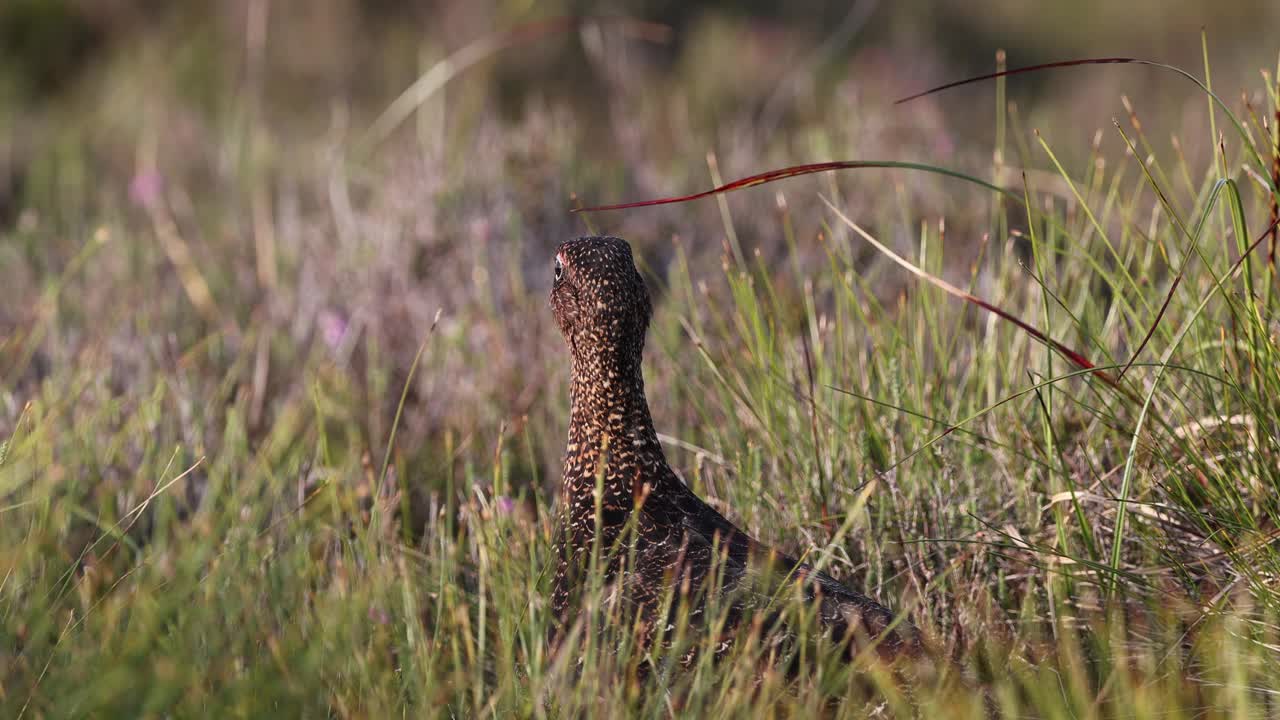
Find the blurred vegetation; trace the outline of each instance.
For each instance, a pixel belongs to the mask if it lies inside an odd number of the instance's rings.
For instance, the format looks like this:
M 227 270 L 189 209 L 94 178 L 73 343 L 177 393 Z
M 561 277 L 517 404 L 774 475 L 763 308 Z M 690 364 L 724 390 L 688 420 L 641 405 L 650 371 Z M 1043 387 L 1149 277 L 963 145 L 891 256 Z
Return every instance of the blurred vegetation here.
M 1267 240 L 1242 257 L 1270 220 L 1274 199 L 1278 3 L 1075 2 L 501 3 L 326 0 L 10 0 L 0 5 L 0 509 L 0 717 L 426 714 L 571 717 L 626 708 L 634 716 L 845 715 L 981 715 L 983 698 L 1005 717 L 1264 717 L 1275 712 L 1277 626 L 1280 288 Z M 752 655 L 639 685 L 627 632 L 584 633 L 566 655 L 546 657 L 545 567 L 568 408 L 566 353 L 544 307 L 554 245 L 583 232 L 613 232 L 631 240 L 657 301 L 645 376 L 672 461 L 694 488 L 763 539 L 822 559 L 830 571 L 904 611 L 970 674 L 970 687 L 946 675 L 905 696 L 894 680 L 813 658 L 798 679 L 763 670 Z M 687 193 L 766 169 L 830 159 L 906 161 L 961 174 L 878 169 L 800 178 L 698 203 L 574 216 L 569 207 Z M 1021 331 L 905 272 L 832 211 L 824 199 L 906 260 L 1009 311 L 1120 376 L 1114 385 L 1074 366 Z M 1083 56 L 1137 55 L 1176 64 L 1211 82 L 1223 106 L 1176 73 L 1136 66 L 1080 67 L 967 86 L 898 106 L 895 98 L 996 67 L 1000 49 L 1011 67 Z

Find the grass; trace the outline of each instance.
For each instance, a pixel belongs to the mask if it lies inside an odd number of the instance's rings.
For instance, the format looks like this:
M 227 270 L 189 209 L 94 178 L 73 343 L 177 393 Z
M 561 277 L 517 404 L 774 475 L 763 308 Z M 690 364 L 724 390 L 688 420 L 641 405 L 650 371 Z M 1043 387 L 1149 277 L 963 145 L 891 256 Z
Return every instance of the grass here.
M 968 170 L 910 161 L 932 145 L 928 132 L 878 153 L 891 166 L 793 180 L 690 205 L 568 217 L 569 190 L 601 201 L 650 190 L 646 174 L 692 190 L 718 183 L 721 166 L 759 171 L 809 157 L 872 157 L 831 118 L 794 119 L 780 145 L 746 134 L 741 155 L 709 158 L 692 130 L 693 159 L 635 156 L 630 164 L 581 153 L 574 120 L 547 106 L 499 134 L 465 88 L 394 107 L 401 129 L 384 129 L 376 107 L 296 143 L 264 117 L 262 88 L 227 87 L 218 112 L 193 120 L 174 99 L 153 126 L 108 129 L 133 112 L 117 105 L 165 54 L 153 47 L 105 72 L 94 117 L 32 160 L 20 211 L 0 237 L 0 278 L 25 301 L 0 316 L 0 717 L 264 716 L 813 716 L 1272 717 L 1280 684 L 1280 446 L 1280 296 L 1268 226 L 1276 196 L 1276 74 L 1239 104 L 1207 102 L 1202 135 L 1164 143 L 1146 134 L 1139 107 L 1091 146 L 1029 130 L 1003 101 L 994 120 L 998 149 L 956 159 Z M 567 651 L 547 654 L 550 520 L 568 405 L 565 353 L 543 307 L 553 244 L 584 227 L 630 237 L 658 302 L 646 356 L 650 396 L 670 459 L 690 485 L 758 537 L 800 553 L 907 614 L 971 679 L 946 673 L 908 687 L 872 665 L 848 666 L 817 645 L 793 678 L 761 661 L 768 649 L 744 642 L 731 660 L 674 672 L 672 658 L 707 639 L 678 631 L 669 648 L 644 658 L 597 588 Z M 130 186 L 95 183 L 100 149 L 124 146 Z M 930 280 L 941 279 L 1088 358 L 1094 368 Z M 676 122 L 648 102 L 628 120 L 645 129 Z M 196 123 L 197 142 L 160 131 L 162 121 Z M 422 76 L 464 82 L 431 60 Z M 646 684 L 634 676 L 644 659 L 659 669 Z

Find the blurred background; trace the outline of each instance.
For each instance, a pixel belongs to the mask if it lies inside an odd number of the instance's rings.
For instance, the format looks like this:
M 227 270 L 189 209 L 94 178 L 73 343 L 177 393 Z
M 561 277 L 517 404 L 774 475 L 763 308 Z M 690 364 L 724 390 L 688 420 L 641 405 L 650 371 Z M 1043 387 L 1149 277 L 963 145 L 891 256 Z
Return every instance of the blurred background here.
M 1217 284 L 1244 241 L 1271 218 L 1280 9 L 1278 0 L 907 0 L 587 3 L 574 0 L 0 0 L 0 717 L 273 716 L 296 705 L 307 716 L 386 717 L 412 707 L 448 707 L 457 715 L 581 717 L 640 691 L 603 652 L 599 674 L 541 653 L 551 519 L 569 415 L 569 358 L 546 305 L 556 244 L 586 232 L 628 238 L 655 302 L 644 376 L 667 457 L 693 489 L 755 536 L 818 562 L 985 663 L 983 645 L 1003 645 L 1032 664 L 991 695 L 1006 704 L 1023 681 L 1039 701 L 1001 706 L 1012 716 L 1163 716 L 1170 703 L 1248 718 L 1274 712 L 1280 564 L 1274 442 L 1276 302 L 1258 251 L 1238 280 Z M 1014 326 L 923 283 L 837 223 L 822 197 L 902 255 L 1103 363 L 1137 358 L 1119 393 L 1081 375 Z M 761 171 L 829 160 L 898 161 L 961 174 L 878 168 L 804 176 L 689 203 L 575 215 L 570 208 L 693 193 Z M 745 664 L 741 687 L 689 672 L 698 694 L 648 693 L 648 715 L 719 713 L 781 697 Z M 923 89 L 996 70 L 1092 56 L 1133 56 L 1172 64 L 1210 82 L 1238 127 L 1187 77 L 1153 66 L 1092 64 L 976 83 L 895 105 Z M 813 714 L 844 681 L 823 669 L 793 695 Z M 1224 178 L 1240 187 L 1239 214 L 1206 210 Z
M 438 311 L 441 321 L 407 399 L 402 438 L 429 477 L 443 446 L 473 437 L 477 455 L 494 434 L 532 426 L 528 478 L 543 477 L 557 468 L 567 402 L 564 353 L 544 306 L 554 244 L 589 230 L 623 235 L 635 242 L 661 302 L 663 273 L 682 248 L 711 298 L 724 291 L 721 263 L 729 238 L 772 263 L 788 255 L 777 217 L 785 210 L 803 249 L 789 263 L 822 265 L 820 191 L 840 193 L 855 214 L 904 249 L 924 222 L 948 219 L 947 273 L 964 273 L 980 234 L 991 230 L 988 199 L 961 183 L 891 170 L 803 178 L 734 194 L 724 201 L 731 225 L 716 201 L 586 216 L 570 215 L 569 207 L 692 192 L 772 167 L 836 158 L 929 162 L 991 179 L 1001 136 L 1006 170 L 1048 167 L 1032 138 L 1037 129 L 1077 175 L 1098 141 L 1112 154 L 1123 146 L 1112 125 L 1129 97 L 1153 146 L 1203 165 L 1211 147 L 1205 97 L 1176 74 L 1131 65 L 1075 68 L 1012 78 L 1006 121 L 992 83 L 975 84 L 896 107 L 893 100 L 940 83 L 994 70 L 1001 50 L 1011 67 L 1086 56 L 1138 55 L 1203 73 L 1202 28 L 1217 90 L 1233 107 L 1262 97 L 1261 68 L 1275 68 L 1280 4 L 1271 0 L 1030 3 L 1021 0 L 718 2 L 393 2 L 389 0 L 226 0 L 214 3 L 146 0 L 5 0 L 0 14 L 0 335 L 9 335 L 0 430 L 9 433 L 24 403 L 49 381 L 92 366 L 99 398 L 132 397 L 175 372 L 184 447 L 218 448 L 226 403 L 245 409 L 251 436 L 273 426 L 283 409 L 306 400 L 307 382 L 323 382 L 360 433 L 350 447 L 382 448 L 405 376 Z M 690 358 L 675 322 L 656 329 L 660 356 L 649 376 L 660 393 Z M 900 272 L 868 272 L 887 297 L 902 288 Z M 678 430 L 700 421 L 663 406 L 658 424 Z

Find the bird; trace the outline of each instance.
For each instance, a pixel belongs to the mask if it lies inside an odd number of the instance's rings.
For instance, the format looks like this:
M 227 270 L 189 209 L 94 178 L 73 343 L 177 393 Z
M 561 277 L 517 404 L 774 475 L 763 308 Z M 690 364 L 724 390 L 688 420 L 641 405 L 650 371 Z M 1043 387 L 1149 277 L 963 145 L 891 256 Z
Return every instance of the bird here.
M 768 611 L 778 589 L 794 582 L 829 636 L 845 644 L 847 658 L 855 657 L 859 646 L 874 644 L 876 656 L 889 659 L 920 654 L 920 632 L 884 606 L 809 565 L 760 543 L 695 494 L 667 463 L 654 426 L 644 387 L 642 355 L 653 306 L 628 242 L 615 236 L 588 236 L 562 242 L 556 250 L 549 307 L 569 349 L 571 364 L 571 410 L 553 543 L 555 568 L 549 604 L 560 638 L 580 611 L 593 551 L 603 553 L 594 567 L 640 616 L 644 644 L 672 629 L 678 617 L 701 622 L 712 593 L 723 593 L 729 607 L 727 641 L 716 640 L 719 653 L 731 645 L 733 632 L 756 610 Z

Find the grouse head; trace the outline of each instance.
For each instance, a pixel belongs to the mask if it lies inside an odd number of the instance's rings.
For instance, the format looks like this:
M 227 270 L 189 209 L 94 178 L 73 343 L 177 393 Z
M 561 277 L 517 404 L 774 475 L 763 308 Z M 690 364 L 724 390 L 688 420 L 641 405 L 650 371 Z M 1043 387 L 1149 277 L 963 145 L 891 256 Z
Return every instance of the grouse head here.
M 555 319 L 571 350 L 576 368 L 590 367 L 616 371 L 633 369 L 617 364 L 637 367 L 652 309 L 646 286 L 635 266 L 629 243 L 617 237 L 584 237 L 561 243 L 555 257 L 553 284 L 549 300 Z

